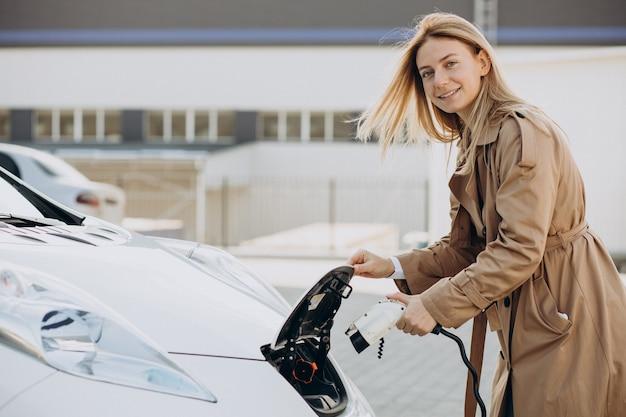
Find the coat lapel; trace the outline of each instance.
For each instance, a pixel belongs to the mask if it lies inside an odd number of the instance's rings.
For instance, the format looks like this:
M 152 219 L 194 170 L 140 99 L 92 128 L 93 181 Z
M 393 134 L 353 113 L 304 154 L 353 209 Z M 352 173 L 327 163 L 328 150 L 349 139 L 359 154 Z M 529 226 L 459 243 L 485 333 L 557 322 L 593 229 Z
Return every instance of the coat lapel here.
M 449 187 L 452 193 L 469 214 L 476 228 L 478 234 L 481 235 L 484 227 L 484 225 L 479 204 L 479 192 L 477 178 L 479 168 L 475 165 L 474 173 L 470 174 L 460 174 L 458 168 L 449 180 Z M 489 128 L 486 135 L 478 139 L 478 146 L 481 147 L 497 140 L 501 124 L 499 123 Z M 476 163 L 482 163 L 482 158 L 478 157 Z M 481 155 L 484 150 L 479 148 L 477 153 Z
M 483 227 L 483 224 L 478 203 L 479 197 L 476 179 L 474 174 L 459 174 L 457 170 L 452 176 L 449 183 L 449 188 L 460 204 L 469 214 L 478 232 L 482 231 Z

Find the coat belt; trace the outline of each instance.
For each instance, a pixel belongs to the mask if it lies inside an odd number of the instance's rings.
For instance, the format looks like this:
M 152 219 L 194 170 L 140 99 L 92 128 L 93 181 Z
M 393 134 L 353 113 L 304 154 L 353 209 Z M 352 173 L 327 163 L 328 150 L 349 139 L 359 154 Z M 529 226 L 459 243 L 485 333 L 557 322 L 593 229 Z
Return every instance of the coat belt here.
M 545 250 L 548 251 L 554 249 L 558 247 L 566 248 L 567 244 L 568 244 L 579 237 L 586 233 L 589 228 L 588 224 L 585 222 L 581 223 L 581 224 L 566 232 L 558 232 L 553 235 L 549 235 L 547 238 L 546 246 Z

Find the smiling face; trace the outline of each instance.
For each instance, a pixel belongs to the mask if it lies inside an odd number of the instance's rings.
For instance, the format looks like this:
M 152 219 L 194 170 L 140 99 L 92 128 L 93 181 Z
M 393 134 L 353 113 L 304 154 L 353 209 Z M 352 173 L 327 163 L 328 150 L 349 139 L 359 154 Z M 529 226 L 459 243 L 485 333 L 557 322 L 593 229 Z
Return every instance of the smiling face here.
M 458 40 L 450 38 L 430 37 L 419 48 L 416 57 L 416 62 L 426 96 L 430 99 L 434 106 L 447 113 L 457 113 L 464 121 L 479 92 L 481 83 L 481 77 L 487 74 L 490 69 L 490 60 L 483 49 L 478 54 L 468 45 Z

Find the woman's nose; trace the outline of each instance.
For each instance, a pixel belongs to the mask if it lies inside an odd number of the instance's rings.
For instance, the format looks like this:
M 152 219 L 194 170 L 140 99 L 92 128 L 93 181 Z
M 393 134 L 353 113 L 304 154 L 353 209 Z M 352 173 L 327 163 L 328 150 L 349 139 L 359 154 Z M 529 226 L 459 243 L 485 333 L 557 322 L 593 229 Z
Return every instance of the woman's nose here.
M 435 72 L 434 77 L 434 85 L 437 86 L 445 86 L 448 82 L 448 78 L 445 73 L 441 72 Z

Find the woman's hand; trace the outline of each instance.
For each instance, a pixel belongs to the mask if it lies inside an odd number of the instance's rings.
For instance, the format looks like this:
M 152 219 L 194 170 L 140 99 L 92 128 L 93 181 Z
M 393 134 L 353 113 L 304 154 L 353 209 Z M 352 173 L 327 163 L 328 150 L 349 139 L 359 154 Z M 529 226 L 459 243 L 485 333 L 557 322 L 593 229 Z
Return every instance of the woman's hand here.
M 383 258 L 365 250 L 360 249 L 351 256 L 347 263 L 354 267 L 354 275 L 370 278 L 379 278 L 388 277 L 394 273 L 395 269 L 391 260 Z
M 408 295 L 399 292 L 387 296 L 388 299 L 395 300 L 400 302 L 406 305 L 406 309 L 404 314 L 396 324 L 396 327 L 406 333 L 423 336 L 431 332 L 437 324 L 435 320 L 426 309 L 424 306 L 420 295 Z

